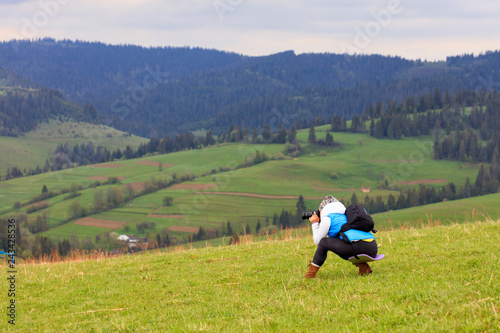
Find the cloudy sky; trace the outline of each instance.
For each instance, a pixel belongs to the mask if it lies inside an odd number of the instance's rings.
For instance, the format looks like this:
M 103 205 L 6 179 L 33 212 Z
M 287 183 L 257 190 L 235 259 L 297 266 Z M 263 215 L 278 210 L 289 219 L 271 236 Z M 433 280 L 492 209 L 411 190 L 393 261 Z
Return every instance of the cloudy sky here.
M 231 51 L 247 55 L 266 55 L 292 49 L 297 53 L 317 52 L 398 55 L 411 59 L 442 60 L 447 56 L 468 53 L 478 54 L 485 51 L 500 49 L 500 1 L 494 0 L 305 0 L 0 0 L 0 39 L 4 40 L 49 37 L 53 38 L 103 42 L 113 44 L 136 44 L 146 46 L 193 46 Z

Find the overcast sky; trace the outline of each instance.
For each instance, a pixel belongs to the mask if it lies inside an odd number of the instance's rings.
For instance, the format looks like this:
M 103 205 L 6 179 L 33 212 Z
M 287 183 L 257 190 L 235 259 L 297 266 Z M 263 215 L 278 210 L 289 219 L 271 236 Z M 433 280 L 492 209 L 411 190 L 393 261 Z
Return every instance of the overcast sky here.
M 88 41 L 99 41 L 112 44 L 136 44 L 146 46 L 192 46 L 231 51 L 247 55 L 266 55 L 292 49 L 297 53 L 317 53 L 321 52 L 396 55 L 411 59 L 444 60 L 446 56 L 467 53 L 477 54 L 490 50 L 500 50 L 500 0 L 319 0 L 73 0 L 0 0 L 0 40 L 47 37 Z

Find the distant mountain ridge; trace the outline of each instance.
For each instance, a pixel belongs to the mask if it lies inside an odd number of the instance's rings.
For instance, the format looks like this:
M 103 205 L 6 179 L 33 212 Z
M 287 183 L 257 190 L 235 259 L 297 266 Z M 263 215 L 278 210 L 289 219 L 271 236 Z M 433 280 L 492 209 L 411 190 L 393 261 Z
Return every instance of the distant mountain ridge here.
M 52 89 L 60 90 L 65 96 L 82 104 L 89 103 L 96 107 L 101 117 L 108 125 L 143 136 L 161 136 L 191 130 L 210 129 L 216 133 L 233 125 L 262 128 L 265 123 L 276 129 L 280 125 L 304 124 L 320 118 L 327 121 L 335 114 L 351 117 L 355 113 L 360 114 L 373 102 L 403 101 L 406 97 L 432 93 L 436 87 L 441 91 L 456 91 L 464 89 L 493 89 L 500 85 L 500 52 L 489 52 L 478 56 L 466 55 L 449 57 L 445 62 L 425 62 L 377 55 L 297 54 L 291 51 L 260 57 L 250 57 L 226 52 L 196 48 L 146 48 L 130 45 L 115 45 L 63 40 L 44 39 L 36 41 L 14 41 L 0 43 L 0 66 Z

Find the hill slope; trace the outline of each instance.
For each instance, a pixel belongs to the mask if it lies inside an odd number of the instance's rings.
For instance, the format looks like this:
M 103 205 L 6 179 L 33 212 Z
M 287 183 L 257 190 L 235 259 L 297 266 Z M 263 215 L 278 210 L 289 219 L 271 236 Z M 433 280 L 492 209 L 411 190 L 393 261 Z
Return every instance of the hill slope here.
M 67 143 L 71 146 L 84 143 L 91 142 L 96 146 L 101 145 L 111 151 L 119 148 L 123 151 L 128 144 L 135 149 L 142 143 L 147 142 L 147 139 L 132 135 L 130 136 L 126 133 L 104 125 L 99 125 L 69 120 L 60 121 L 55 119 L 51 119 L 47 121 L 37 124 L 35 128 L 17 137 L 0 136 L 0 168 L 0 175 L 4 176 L 7 168 L 17 167 L 23 169 L 35 169 L 37 165 L 43 168 L 44 164 L 47 159 L 51 160 L 55 149 L 59 145 Z
M 47 212 L 51 229 L 45 234 L 55 239 L 69 238 L 75 232 L 79 237 L 95 239 L 95 236 L 111 230 L 80 225 L 72 221 L 66 224 L 69 208 L 73 201 L 78 201 L 84 207 L 90 207 L 98 190 L 105 192 L 113 186 L 125 191 L 124 185 L 129 183 L 137 189 L 153 177 L 157 179 L 169 179 L 175 172 L 179 177 L 185 173 L 193 173 L 198 179 L 185 185 L 190 186 L 183 188 L 168 188 L 136 198 L 126 205 L 91 216 L 97 219 L 125 222 L 124 226 L 115 230 L 119 233 L 136 232 L 136 225 L 143 222 L 156 222 L 156 227 L 140 233 L 139 236 L 155 235 L 166 228 L 181 226 L 195 228 L 202 226 L 221 230 L 226 221 L 231 221 L 235 230 L 239 232 L 246 223 L 254 231 L 259 221 L 263 227 L 267 216 L 272 221 L 274 214 L 279 214 L 284 209 L 295 213 L 298 196 L 302 194 L 309 209 L 315 209 L 320 199 L 326 194 L 332 194 L 344 201 L 349 200 L 354 193 L 362 203 L 367 195 L 361 191 L 361 187 L 371 187 L 370 198 L 381 196 L 386 202 L 390 194 L 397 197 L 400 192 L 376 189 L 384 181 L 386 173 L 393 175 L 393 181 L 426 181 L 430 178 L 436 180 L 435 187 L 439 188 L 445 185 L 441 181 L 464 185 L 467 176 L 474 182 L 479 165 L 452 161 L 436 161 L 431 158 L 429 149 L 423 149 L 433 144 L 430 137 L 412 138 L 401 140 L 378 140 L 363 134 L 335 133 L 335 140 L 341 143 L 341 147 L 326 147 L 306 143 L 302 144 L 302 155 L 294 159 L 272 160 L 246 168 L 236 169 L 252 153 L 258 150 L 271 156 L 285 149 L 284 145 L 272 144 L 261 145 L 239 144 L 235 143 L 131 160 L 119 160 L 97 167 L 87 166 L 5 182 L 0 192 L 1 203 L 0 212 L 12 214 L 25 211 L 25 207 L 14 211 L 13 206 L 16 201 L 25 202 L 39 193 L 45 184 L 50 191 L 60 191 L 74 183 L 83 186 L 82 195 L 72 200 L 63 200 L 64 194 L 46 200 L 50 207 L 28 214 L 33 220 L 42 213 Z M 98 188 L 88 187 L 98 179 L 106 179 L 113 176 L 122 178 L 122 184 L 108 185 Z M 402 163 L 399 158 L 411 158 L 417 149 L 422 158 L 414 163 Z M 163 207 L 164 196 L 171 196 L 174 200 L 171 206 Z M 299 131 L 297 136 L 300 141 L 307 142 L 307 131 Z M 325 134 L 324 128 L 317 128 L 317 136 L 323 138 Z M 411 168 L 411 173 L 400 173 L 400 167 Z M 189 236 L 192 232 L 175 234 L 180 238 Z M 219 172 L 221 167 L 231 167 L 230 172 Z M 249 193 L 264 196 L 258 197 L 244 196 Z M 425 218 L 425 214 L 417 214 L 416 218 Z M 159 170 L 158 163 L 163 163 L 163 169 Z M 217 174 L 209 174 L 215 169 Z
M 0 65 L 49 88 L 63 91 L 68 98 L 93 105 L 104 115 L 111 118 L 110 125 L 144 136 L 155 134 L 161 136 L 172 131 L 195 130 L 200 129 L 227 130 L 231 124 L 260 128 L 266 123 L 276 128 L 283 123 L 289 126 L 297 121 L 310 121 L 316 117 L 330 117 L 334 114 L 350 116 L 363 112 L 364 108 L 375 102 L 402 101 L 411 95 L 417 96 L 432 93 L 436 87 L 442 90 L 481 89 L 492 90 L 499 80 L 500 52 L 490 52 L 476 56 L 466 55 L 448 58 L 446 62 L 426 62 L 376 55 L 303 54 L 297 55 L 290 51 L 262 57 L 249 57 L 213 50 L 182 48 L 146 48 L 130 45 L 113 45 L 45 39 L 36 41 L 16 41 L 0 43 Z
M 314 280 L 302 280 L 307 265 L 316 249 L 308 232 L 299 231 L 299 236 L 290 234 L 279 241 L 271 240 L 230 247 L 209 248 L 172 253 L 154 252 L 139 255 L 79 262 L 18 266 L 20 278 L 16 281 L 17 329 L 41 331 L 69 330 L 78 331 L 219 331 L 230 332 L 253 331 L 360 331 L 431 332 L 435 331 L 466 332 L 476 331 L 493 332 L 499 328 L 500 294 L 498 257 L 500 220 L 424 229 L 403 230 L 379 233 L 378 240 L 380 251 L 388 257 L 372 265 L 374 273 L 366 277 L 358 277 L 356 268 L 332 254 Z

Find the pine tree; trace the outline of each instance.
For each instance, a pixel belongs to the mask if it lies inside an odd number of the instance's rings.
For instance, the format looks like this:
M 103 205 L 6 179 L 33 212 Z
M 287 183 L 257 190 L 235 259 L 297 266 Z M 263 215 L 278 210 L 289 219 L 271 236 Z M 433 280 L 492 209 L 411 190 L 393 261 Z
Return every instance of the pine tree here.
M 356 195 L 354 192 L 351 197 L 350 203 L 353 204 L 358 204 L 358 200 Z
M 316 142 L 316 138 L 314 124 L 311 124 L 309 131 L 309 135 L 308 140 L 309 143 L 314 143 Z
M 306 207 L 304 199 L 302 195 L 303 194 L 300 194 L 298 200 L 296 204 L 297 210 L 297 214 L 298 216 L 302 216 L 302 213 L 306 211 L 307 210 Z
M 383 137 L 384 133 L 382 122 L 383 121 L 379 120 L 375 123 L 374 136 L 376 138 L 381 139 Z
M 284 126 L 285 125 L 280 125 L 280 126 L 277 133 L 275 142 L 278 143 L 285 143 L 286 141 L 286 130 Z
M 388 210 L 393 210 L 397 209 L 397 207 L 396 200 L 392 194 L 390 194 L 388 198 L 387 207 Z
M 269 143 L 272 137 L 272 131 L 269 126 L 270 125 L 266 125 L 268 124 L 264 125 L 262 132 L 262 136 L 264 143 Z
M 482 191 L 483 186 L 485 178 L 485 170 L 483 165 L 481 165 L 475 182 L 475 187 L 478 192 L 479 195 L 483 194 Z
M 226 231 L 228 236 L 232 236 L 233 234 L 233 232 L 230 221 L 227 221 L 226 227 Z
M 296 141 L 296 130 L 295 125 L 292 125 L 291 129 L 288 132 L 288 142 L 293 143 Z
M 464 194 L 465 198 L 470 198 L 472 194 L 472 190 L 470 182 L 469 177 L 467 177 L 464 189 Z
M 328 130 L 326 133 L 325 140 L 325 144 L 328 146 L 332 146 L 334 145 L 334 141 L 333 137 L 329 132 Z

